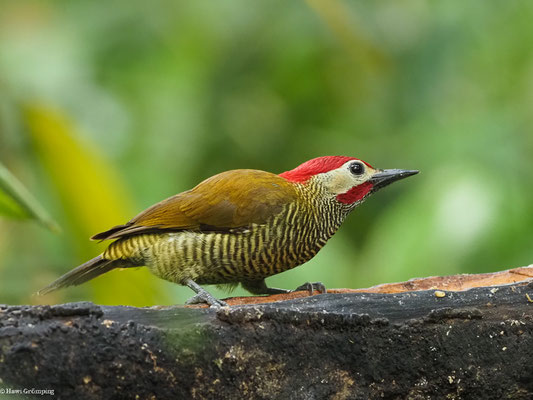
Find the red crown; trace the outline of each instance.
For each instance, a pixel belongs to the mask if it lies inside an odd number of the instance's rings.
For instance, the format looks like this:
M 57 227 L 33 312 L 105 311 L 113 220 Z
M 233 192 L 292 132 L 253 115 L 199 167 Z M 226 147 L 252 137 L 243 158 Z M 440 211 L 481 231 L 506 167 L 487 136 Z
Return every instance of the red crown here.
M 303 183 L 310 179 L 312 176 L 339 168 L 347 162 L 353 160 L 357 160 L 361 161 L 372 168 L 370 164 L 356 158 L 343 156 L 324 156 L 322 157 L 314 158 L 300 165 L 292 170 L 284 172 L 278 175 L 289 181 L 294 182 Z

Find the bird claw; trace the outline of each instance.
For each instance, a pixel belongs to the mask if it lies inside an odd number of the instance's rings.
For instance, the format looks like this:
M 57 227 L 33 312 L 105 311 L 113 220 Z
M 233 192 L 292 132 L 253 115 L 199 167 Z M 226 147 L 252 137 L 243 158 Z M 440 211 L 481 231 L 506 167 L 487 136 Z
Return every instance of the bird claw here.
M 217 299 L 208 293 L 204 291 L 203 293 L 199 293 L 195 295 L 186 301 L 185 305 L 202 304 L 207 304 L 211 307 L 216 308 L 226 307 L 229 305 L 225 302 Z
M 307 290 L 309 293 L 309 295 L 312 295 L 315 290 L 321 293 L 322 294 L 327 293 L 327 291 L 325 285 L 321 282 L 315 282 L 313 283 L 307 282 L 293 290 L 294 291 L 302 291 Z

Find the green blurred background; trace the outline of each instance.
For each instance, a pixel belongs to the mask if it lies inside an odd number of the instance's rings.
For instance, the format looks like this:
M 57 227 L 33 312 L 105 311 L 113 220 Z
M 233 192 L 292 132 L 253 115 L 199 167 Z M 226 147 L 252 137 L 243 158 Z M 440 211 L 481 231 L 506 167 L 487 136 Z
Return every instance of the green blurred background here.
M 103 2 L 84 0 L 44 1 L 0 1 L 0 162 L 26 187 L 63 230 L 58 234 L 30 219 L 31 213 L 18 210 L 5 195 L 0 227 L 0 303 L 46 303 L 85 300 L 106 304 L 145 305 L 183 303 L 193 292 L 150 276 L 146 269 L 114 271 L 85 285 L 38 298 L 30 294 L 103 249 L 103 245 L 87 240 L 90 235 L 125 221 L 153 203 L 191 187 L 212 174 L 235 168 L 257 168 L 279 173 L 320 155 L 347 155 L 359 157 L 378 167 L 420 169 L 422 174 L 388 188 L 356 210 L 326 247 L 309 264 L 268 279 L 271 286 L 292 288 L 307 281 L 323 281 L 327 287 L 360 287 L 423 276 L 494 271 L 533 263 L 533 3 L 524 1 L 434 2 L 419 0 L 342 1 L 326 0 L 249 2 L 245 1 L 125 1 Z M 228 295 L 212 287 L 216 296 Z M 247 294 L 240 287 L 233 294 Z

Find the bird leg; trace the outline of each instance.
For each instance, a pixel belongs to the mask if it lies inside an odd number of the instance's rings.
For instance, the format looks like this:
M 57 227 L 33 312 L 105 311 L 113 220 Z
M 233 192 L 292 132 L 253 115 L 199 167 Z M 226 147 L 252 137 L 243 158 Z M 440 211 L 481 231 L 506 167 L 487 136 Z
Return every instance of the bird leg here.
M 187 279 L 184 284 L 194 291 L 197 294 L 185 302 L 187 305 L 194 304 L 199 304 L 206 303 L 211 306 L 215 308 L 224 307 L 229 305 L 223 301 L 217 299 L 204 289 L 191 279 Z
M 309 291 L 309 294 L 312 295 L 315 290 L 319 291 L 321 293 L 326 293 L 326 288 L 322 282 L 315 282 L 313 283 L 307 282 L 293 290 L 274 288 L 267 287 L 264 279 L 262 280 L 241 282 L 243 288 L 247 290 L 251 293 L 257 295 L 266 294 L 270 295 L 273 294 L 279 294 L 305 290 Z
M 301 291 L 305 290 L 309 291 L 309 294 L 312 295 L 315 290 L 319 291 L 322 294 L 327 293 L 327 290 L 325 286 L 322 282 L 317 282 L 309 283 L 311 282 L 307 282 L 293 290 L 294 291 Z
M 251 281 L 241 282 L 243 288 L 251 293 L 255 295 L 260 295 L 264 294 L 268 295 L 277 294 L 287 293 L 291 292 L 290 290 L 275 288 L 271 288 L 267 287 L 264 278 L 263 280 Z

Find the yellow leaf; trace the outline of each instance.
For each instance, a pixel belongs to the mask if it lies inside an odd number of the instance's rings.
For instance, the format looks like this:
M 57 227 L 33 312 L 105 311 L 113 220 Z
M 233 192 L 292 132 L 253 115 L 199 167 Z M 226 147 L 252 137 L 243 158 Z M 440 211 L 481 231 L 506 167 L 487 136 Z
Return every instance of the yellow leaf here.
M 65 228 L 80 238 L 77 244 L 81 263 L 101 252 L 105 246 L 87 240 L 93 234 L 130 220 L 134 213 L 129 194 L 112 164 L 105 159 L 94 146 L 81 140 L 73 123 L 61 111 L 34 104 L 25 108 L 25 117 L 29 135 L 42 164 L 49 176 L 68 218 L 70 226 Z M 94 290 L 94 301 L 104 304 L 125 304 L 139 306 L 151 305 L 164 300 L 160 284 L 145 268 L 112 271 L 97 279 L 90 282 Z

